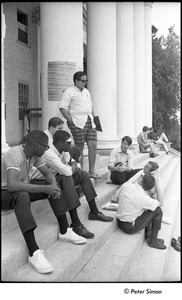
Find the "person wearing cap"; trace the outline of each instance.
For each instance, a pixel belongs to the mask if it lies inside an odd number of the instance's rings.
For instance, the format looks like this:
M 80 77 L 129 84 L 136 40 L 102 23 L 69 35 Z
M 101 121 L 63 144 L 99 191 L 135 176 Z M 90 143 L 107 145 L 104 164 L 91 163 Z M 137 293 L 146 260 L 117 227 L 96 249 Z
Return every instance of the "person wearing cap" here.
M 109 222 L 113 221 L 113 218 L 105 215 L 98 210 L 95 200 L 95 198 L 97 195 L 87 172 L 79 168 L 76 161 L 70 157 L 69 151 L 71 142 L 71 138 L 69 133 L 63 130 L 59 130 L 54 134 L 53 139 L 53 143 L 49 150 L 44 154 L 46 164 L 50 168 L 61 188 L 66 199 L 74 200 L 79 198 L 75 189 L 75 186 L 80 185 L 83 193 L 88 203 L 90 210 L 88 217 L 89 220 L 96 220 L 105 222 Z M 77 224 L 72 224 L 73 231 L 82 236 L 87 238 L 95 236 L 94 234 L 87 231 L 83 224 Z
M 137 139 L 139 146 L 140 152 L 144 152 L 144 154 L 149 147 L 151 151 L 151 155 L 149 155 L 153 158 L 159 155 L 159 154 L 156 153 L 155 147 L 153 142 L 152 142 L 148 139 L 149 127 L 145 126 L 142 129 L 142 131 L 137 138 Z
M 163 199 L 161 191 L 159 185 L 158 181 L 152 175 L 148 173 L 143 176 L 141 181 L 136 184 L 128 181 L 122 185 L 120 190 L 117 195 L 119 198 L 117 214 L 117 222 L 119 229 L 128 234 L 134 234 L 148 227 L 150 228 L 150 235 L 148 235 L 146 240 L 149 246 L 161 250 L 165 250 L 164 239 L 158 239 L 158 234 L 161 228 L 161 225 L 163 213 L 161 207 L 163 204 Z M 157 198 L 155 199 L 149 196 L 154 188 L 156 188 Z M 148 196 L 146 192 L 149 192 Z
M 64 117 L 67 121 L 67 124 L 72 134 L 74 140 L 75 146 L 79 148 L 81 152 L 81 164 L 83 168 L 83 150 L 85 142 L 87 143 L 88 149 L 89 170 L 88 172 L 91 178 L 97 179 L 101 178 L 95 172 L 94 168 L 96 159 L 97 149 L 97 136 L 96 125 L 94 122 L 94 115 L 92 102 L 90 93 L 86 87 L 88 80 L 85 72 L 77 71 L 73 76 L 74 85 L 66 90 L 63 94 L 59 107 L 60 111 Z
M 111 171 L 110 179 L 113 184 L 122 184 L 128 180 L 138 172 L 142 169 L 133 169 L 133 156 L 132 152 L 128 149 L 129 147 L 132 143 L 132 139 L 128 136 L 124 136 L 121 141 L 121 145 L 120 146 L 113 149 L 110 154 L 108 169 Z
M 43 154 L 48 150 L 48 136 L 43 131 L 33 130 L 27 134 L 25 144 L 13 147 L 4 154 L 2 158 L 2 176 L 1 199 L 1 210 L 14 210 L 19 226 L 29 251 L 28 262 L 38 273 L 48 273 L 52 272 L 54 268 L 48 261 L 39 247 L 35 239 L 34 231 L 37 226 L 30 207 L 31 202 L 48 198 L 49 202 L 58 222 L 60 231 L 58 235 L 59 240 L 71 242 L 75 244 L 82 244 L 87 242 L 86 239 L 78 235 L 69 227 L 66 215 L 66 212 L 69 211 L 73 223 L 78 218 L 77 215 L 76 207 L 80 205 L 79 199 L 71 200 L 65 198 L 54 176 L 47 167 L 43 158 Z M 36 180 L 32 181 L 30 177 L 30 171 L 33 165 L 42 173 L 44 180 Z
M 166 144 L 167 143 L 171 144 L 168 139 L 165 133 L 163 132 L 159 137 L 157 134 L 157 130 L 152 128 L 152 126 L 149 130 L 148 136 L 147 136 L 149 140 L 153 141 L 155 143 L 153 144 L 158 144 L 163 146 L 165 150 L 167 155 L 170 154 L 169 150 Z

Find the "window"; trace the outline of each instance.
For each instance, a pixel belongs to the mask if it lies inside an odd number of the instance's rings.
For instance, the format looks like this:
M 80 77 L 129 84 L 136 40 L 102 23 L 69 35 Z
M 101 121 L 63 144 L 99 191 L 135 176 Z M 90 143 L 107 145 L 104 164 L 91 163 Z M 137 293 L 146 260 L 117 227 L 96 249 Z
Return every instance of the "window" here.
M 23 43 L 28 45 L 28 15 L 27 15 L 22 12 L 18 10 L 17 13 L 18 30 L 18 40 Z
M 23 118 L 23 113 L 22 109 L 28 108 L 29 106 L 29 85 L 27 84 L 22 83 L 18 83 L 18 90 L 19 106 L 19 120 L 22 120 Z

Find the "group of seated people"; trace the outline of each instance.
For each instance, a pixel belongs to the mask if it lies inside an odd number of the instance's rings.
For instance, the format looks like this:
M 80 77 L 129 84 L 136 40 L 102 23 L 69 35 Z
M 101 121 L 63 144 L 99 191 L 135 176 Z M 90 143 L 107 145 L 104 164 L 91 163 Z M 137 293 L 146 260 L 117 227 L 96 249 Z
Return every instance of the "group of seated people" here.
M 137 139 L 139 146 L 140 152 L 145 153 L 146 153 L 148 148 L 150 148 L 151 154 L 150 152 L 150 156 L 154 158 L 154 157 L 158 156 L 155 149 L 155 144 L 162 145 L 164 148 L 166 152 L 166 154 L 169 154 L 169 147 L 167 146 L 171 144 L 168 139 L 165 133 L 164 132 L 159 135 L 157 133 L 157 129 L 150 128 L 146 126 L 144 126 L 142 130 L 142 131 L 137 138 Z M 166 144 L 168 143 L 168 145 Z
M 78 215 L 77 208 L 81 205 L 76 187 L 81 187 L 81 190 L 84 195 L 90 210 L 88 217 L 90 221 L 113 222 L 113 217 L 107 216 L 99 211 L 96 202 L 97 195 L 89 175 L 80 164 L 80 152 L 78 148 L 72 145 L 71 135 L 62 128 L 64 123 L 59 117 L 52 117 L 48 123 L 48 129 L 44 131 L 36 130 L 30 131 L 25 138 L 25 143 L 13 147 L 4 154 L 2 158 L 2 177 L 1 200 L 1 209 L 6 210 L 14 210 L 18 223 L 28 249 L 28 262 L 38 273 L 49 273 L 53 271 L 53 267 L 37 244 L 34 232 L 37 226 L 33 215 L 31 211 L 31 202 L 43 199 L 48 199 L 59 226 L 58 240 L 72 243 L 76 245 L 86 243 L 88 238 L 94 238 L 94 233 L 90 232 L 86 228 L 81 222 Z M 150 174 L 159 166 L 153 162 L 149 162 L 143 169 L 133 169 L 133 154 L 128 148 L 132 143 L 132 139 L 128 136 L 124 136 L 121 141 L 121 146 L 111 151 L 108 168 L 111 173 L 110 178 L 113 184 L 121 185 L 117 192 L 116 196 L 119 200 L 119 205 L 117 215 L 118 227 L 125 232 L 132 234 L 142 229 L 146 228 L 146 236 L 149 246 L 159 249 L 165 249 L 164 241 L 157 239 L 158 232 L 160 229 L 162 217 L 162 211 L 160 207 L 162 204 L 162 198 L 157 177 Z M 71 220 L 71 224 L 68 223 L 66 213 L 69 213 Z M 130 181 L 137 176 L 140 176 L 136 183 Z

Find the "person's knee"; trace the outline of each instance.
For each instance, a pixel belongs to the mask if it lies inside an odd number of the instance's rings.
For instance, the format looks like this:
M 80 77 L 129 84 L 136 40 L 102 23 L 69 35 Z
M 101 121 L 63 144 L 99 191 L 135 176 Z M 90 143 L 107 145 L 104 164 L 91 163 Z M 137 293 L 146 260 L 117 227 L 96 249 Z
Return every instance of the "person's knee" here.
M 26 192 L 22 191 L 22 192 L 17 193 L 15 201 L 15 205 L 16 207 L 21 206 L 30 206 L 30 196 L 28 192 Z
M 88 141 L 87 143 L 89 150 L 93 150 L 96 151 L 97 149 L 97 141 Z
M 159 207 L 157 207 L 156 212 L 158 216 L 162 218 L 163 214 L 162 209 Z

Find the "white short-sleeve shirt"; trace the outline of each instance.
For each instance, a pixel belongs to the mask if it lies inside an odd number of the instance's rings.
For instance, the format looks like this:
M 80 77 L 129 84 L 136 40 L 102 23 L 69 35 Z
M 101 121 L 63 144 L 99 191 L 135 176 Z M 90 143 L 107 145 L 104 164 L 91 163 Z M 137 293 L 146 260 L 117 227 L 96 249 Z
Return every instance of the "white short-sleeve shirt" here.
M 91 99 L 90 92 L 85 88 L 81 90 L 75 86 L 68 88 L 63 94 L 62 99 L 61 99 L 59 108 L 63 108 L 67 110 L 72 118 L 73 122 L 74 123 L 76 127 L 83 129 L 87 120 L 88 116 L 90 116 L 93 128 L 95 128 L 96 127 L 94 121 L 93 123 L 92 107 L 92 103 Z
M 120 221 L 127 222 L 134 222 L 138 217 L 142 215 L 145 210 L 149 210 L 154 211 L 159 205 L 160 207 L 160 203 L 159 201 L 148 196 L 140 185 L 136 183 L 126 182 L 120 187 L 119 201 L 117 213 L 117 217 Z

